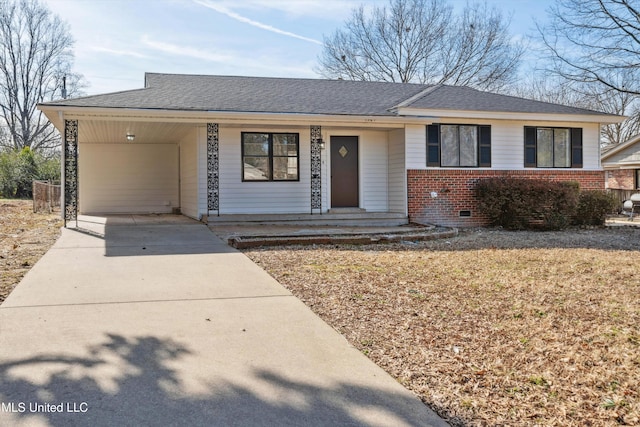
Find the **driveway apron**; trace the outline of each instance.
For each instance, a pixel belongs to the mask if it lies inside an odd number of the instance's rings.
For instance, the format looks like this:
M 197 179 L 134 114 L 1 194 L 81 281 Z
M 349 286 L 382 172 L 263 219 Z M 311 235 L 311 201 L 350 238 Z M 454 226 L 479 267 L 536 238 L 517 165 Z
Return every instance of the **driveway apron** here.
M 128 217 L 83 220 L 76 229 L 63 229 L 60 239 L 30 271 L 0 308 L 0 426 L 119 426 L 198 425 L 217 426 L 442 426 L 447 425 L 416 397 L 369 360 L 252 261 L 214 236 L 204 224 L 182 220 L 178 222 L 139 221 Z

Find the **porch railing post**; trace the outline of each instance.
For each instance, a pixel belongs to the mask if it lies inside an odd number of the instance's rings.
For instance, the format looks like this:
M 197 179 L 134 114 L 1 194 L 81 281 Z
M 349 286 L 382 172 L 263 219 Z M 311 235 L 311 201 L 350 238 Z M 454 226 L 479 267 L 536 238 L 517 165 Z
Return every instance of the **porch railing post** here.
M 211 211 L 216 210 L 218 217 L 220 214 L 219 187 L 219 125 L 216 123 L 208 123 L 207 126 L 207 217 Z
M 322 190 L 321 167 L 321 144 L 322 140 L 321 133 L 321 126 L 312 125 L 310 128 L 311 162 L 311 213 L 312 215 L 314 210 L 319 210 L 322 215 Z
M 78 225 L 78 212 L 79 194 L 78 171 L 78 160 L 79 156 L 78 143 L 78 120 L 65 120 L 65 128 L 63 146 L 63 157 L 64 165 L 63 169 L 64 199 L 64 226 L 67 227 L 67 221 L 76 220 L 76 228 Z

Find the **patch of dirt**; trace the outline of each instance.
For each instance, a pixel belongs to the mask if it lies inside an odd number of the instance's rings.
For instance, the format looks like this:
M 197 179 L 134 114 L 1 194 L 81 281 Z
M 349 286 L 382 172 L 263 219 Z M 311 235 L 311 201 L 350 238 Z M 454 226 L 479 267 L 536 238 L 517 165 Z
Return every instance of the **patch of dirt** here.
M 448 240 L 371 246 L 350 246 L 282 247 L 247 250 L 245 254 L 258 263 L 354 345 L 454 425 L 583 426 L 640 425 L 640 228 L 622 228 L 541 232 L 513 232 L 491 229 L 468 230 Z
M 4 301 L 9 294 L 29 270 L 55 242 L 60 234 L 62 223 L 59 212 L 50 213 L 33 213 L 33 205 L 31 200 L 12 200 L 0 199 L 0 272 L 0 304 Z

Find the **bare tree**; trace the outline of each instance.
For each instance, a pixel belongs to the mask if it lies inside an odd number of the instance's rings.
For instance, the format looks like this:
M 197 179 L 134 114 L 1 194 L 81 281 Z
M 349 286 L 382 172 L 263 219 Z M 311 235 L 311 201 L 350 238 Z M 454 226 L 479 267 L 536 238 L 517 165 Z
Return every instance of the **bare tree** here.
M 499 90 L 511 82 L 515 77 L 523 50 L 522 46 L 512 43 L 507 31 L 508 23 L 496 9 L 488 9 L 486 4 L 468 5 L 460 16 L 455 16 L 451 7 L 443 0 L 390 0 L 388 7 L 373 7 L 369 12 L 363 5 L 352 11 L 352 15 L 343 28 L 324 39 L 324 46 L 316 72 L 327 78 L 340 78 L 352 80 L 407 82 L 466 85 L 488 90 Z
M 467 85 L 490 90 L 499 90 L 514 82 L 523 51 L 523 47 L 512 42 L 508 29 L 509 21 L 504 19 L 501 13 L 496 8 L 488 9 L 486 3 L 482 4 L 476 3 L 466 7 L 456 23 L 452 31 L 447 34 L 446 47 L 443 51 L 444 55 L 442 82 L 457 85 Z
M 569 105 L 588 109 L 592 108 L 592 104 L 578 91 L 570 83 L 568 84 L 558 76 L 543 74 L 536 74 L 529 78 L 524 79 L 512 92 L 516 96 L 546 102 L 565 105 Z
M 559 0 L 549 9 L 550 23 L 545 26 L 538 26 L 539 33 L 544 44 L 550 53 L 553 64 L 552 70 L 567 79 L 579 82 L 598 83 L 617 91 L 640 96 L 640 9 L 637 0 Z
M 37 103 L 62 97 L 62 82 L 66 80 L 67 94 L 73 95 L 79 86 L 80 76 L 71 72 L 73 57 L 72 48 L 73 42 L 67 25 L 36 0 L 0 0 L 0 125 L 4 125 L 8 136 L 3 142 L 5 148 L 18 149 L 29 146 L 32 150 L 53 148 L 59 144 L 60 139 L 54 128 L 36 107 Z
M 609 113 L 627 116 L 628 117 L 623 123 L 610 124 L 602 127 L 603 145 L 616 145 L 624 142 L 636 135 L 640 134 L 640 97 L 626 92 L 610 89 L 606 91 L 598 92 L 592 94 L 594 100 L 600 111 L 605 111 Z
M 556 75 L 541 75 L 520 84 L 513 94 L 517 96 L 548 102 L 574 106 L 629 117 L 624 122 L 602 126 L 602 146 L 619 144 L 640 133 L 640 96 L 612 89 L 602 84 L 590 82 L 589 83 L 572 81 Z

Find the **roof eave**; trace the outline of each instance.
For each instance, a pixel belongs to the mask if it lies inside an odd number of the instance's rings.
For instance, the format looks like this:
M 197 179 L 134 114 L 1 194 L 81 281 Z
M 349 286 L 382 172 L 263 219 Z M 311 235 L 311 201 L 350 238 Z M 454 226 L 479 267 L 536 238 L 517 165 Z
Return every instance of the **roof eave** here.
M 632 137 L 628 140 L 624 142 L 602 154 L 601 159 L 605 160 L 614 155 L 618 153 L 639 142 L 640 142 L 640 135 L 635 135 L 637 136 Z
M 602 162 L 602 165 L 603 169 L 607 170 L 630 169 L 638 169 L 640 166 L 640 161 L 626 161 L 628 162 L 606 163 Z
M 455 110 L 418 109 L 414 108 L 398 108 L 396 111 L 399 116 L 412 117 L 432 117 L 470 119 L 499 120 L 505 120 L 559 122 L 575 122 L 598 123 L 607 124 L 620 123 L 628 117 L 608 114 L 569 114 L 547 113 L 534 113 L 518 112 L 496 111 Z
M 47 104 L 38 106 L 59 131 L 63 131 L 65 119 L 147 121 L 170 121 L 188 123 L 202 123 L 213 120 L 219 123 L 237 123 L 248 122 L 255 123 L 266 122 L 270 124 L 287 123 L 311 123 L 321 125 L 325 123 L 355 123 L 373 127 L 391 126 L 400 128 L 405 124 L 417 123 L 422 124 L 433 121 L 436 117 L 401 117 L 394 115 L 315 114 L 307 113 L 276 113 L 229 111 L 177 110 L 159 109 L 119 108 L 67 106 Z

